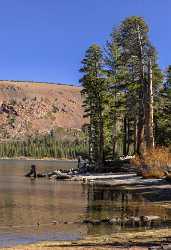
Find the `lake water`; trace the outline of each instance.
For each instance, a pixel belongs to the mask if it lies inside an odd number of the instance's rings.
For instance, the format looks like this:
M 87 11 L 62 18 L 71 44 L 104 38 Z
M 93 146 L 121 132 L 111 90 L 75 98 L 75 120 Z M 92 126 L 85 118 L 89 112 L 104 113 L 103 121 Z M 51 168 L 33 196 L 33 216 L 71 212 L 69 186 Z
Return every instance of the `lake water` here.
M 127 216 L 158 215 L 162 217 L 162 221 L 171 219 L 171 212 L 170 208 L 161 206 L 158 202 L 151 202 L 150 199 L 142 195 L 114 190 L 110 188 L 106 188 L 84 185 L 77 182 L 51 180 L 44 178 L 33 180 L 24 177 L 24 174 L 28 172 L 32 163 L 37 165 L 38 172 L 50 171 L 56 169 L 76 167 L 77 162 L 67 161 L 41 161 L 11 160 L 0 160 L 0 247 L 5 246 L 10 246 L 23 243 L 30 243 L 45 240 L 61 240 L 80 239 L 87 235 L 100 235 L 109 234 L 126 230 L 142 230 L 142 228 L 135 226 L 122 223 L 114 225 L 86 225 L 78 222 L 86 218 L 97 219 L 111 218 L 115 217 L 121 220 Z M 160 227 L 164 225 L 164 221 L 154 226 Z M 53 223 L 55 220 L 57 223 Z

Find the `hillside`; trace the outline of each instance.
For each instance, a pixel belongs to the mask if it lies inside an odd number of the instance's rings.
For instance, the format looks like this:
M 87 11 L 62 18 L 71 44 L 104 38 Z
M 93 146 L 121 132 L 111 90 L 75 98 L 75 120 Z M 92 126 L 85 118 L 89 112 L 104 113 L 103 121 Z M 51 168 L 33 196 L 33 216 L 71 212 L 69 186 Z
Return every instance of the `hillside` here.
M 33 135 L 36 133 L 45 134 L 58 127 L 69 128 L 73 128 L 80 129 L 84 123 L 83 113 L 82 102 L 80 91 L 80 87 L 66 85 L 42 83 L 30 82 L 0 81 L 0 139 L 9 139 L 16 138 L 21 139 L 29 135 Z

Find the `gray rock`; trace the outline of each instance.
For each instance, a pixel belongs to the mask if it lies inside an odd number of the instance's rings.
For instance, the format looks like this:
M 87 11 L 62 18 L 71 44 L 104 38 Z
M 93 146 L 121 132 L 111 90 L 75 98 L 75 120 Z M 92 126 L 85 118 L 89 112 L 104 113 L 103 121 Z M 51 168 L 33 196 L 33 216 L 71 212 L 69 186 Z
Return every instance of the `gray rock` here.
M 109 224 L 112 224 L 110 225 L 120 223 L 121 219 L 120 221 L 120 218 L 112 218 L 111 220 L 110 218 Z

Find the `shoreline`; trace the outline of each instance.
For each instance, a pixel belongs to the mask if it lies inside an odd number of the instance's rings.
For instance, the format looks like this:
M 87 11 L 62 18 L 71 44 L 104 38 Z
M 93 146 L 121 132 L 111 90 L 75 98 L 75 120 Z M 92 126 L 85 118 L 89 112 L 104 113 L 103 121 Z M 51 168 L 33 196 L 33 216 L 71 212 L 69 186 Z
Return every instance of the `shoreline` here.
M 73 162 L 75 161 L 76 163 L 77 159 L 59 158 L 36 158 L 26 157 L 22 157 L 10 158 L 6 157 L 4 158 L 0 158 L 0 160 L 18 160 L 33 161 L 69 161 Z
M 157 229 L 153 230 L 149 230 L 136 232 L 130 232 L 116 233 L 112 235 L 96 236 L 91 236 L 81 240 L 73 241 L 48 241 L 33 243 L 35 244 L 18 245 L 14 247 L 0 248 L 0 249 L 21 250 L 33 250 L 40 249 L 45 250 L 49 249 L 58 250 L 63 250 L 68 249 L 72 250 L 76 249 L 81 250 L 91 249 L 95 250 L 108 249 L 108 250 L 113 249 L 122 249 L 139 250 L 141 249 L 146 250 L 150 247 L 155 246 L 168 245 L 171 241 L 170 236 L 171 238 L 171 229 Z

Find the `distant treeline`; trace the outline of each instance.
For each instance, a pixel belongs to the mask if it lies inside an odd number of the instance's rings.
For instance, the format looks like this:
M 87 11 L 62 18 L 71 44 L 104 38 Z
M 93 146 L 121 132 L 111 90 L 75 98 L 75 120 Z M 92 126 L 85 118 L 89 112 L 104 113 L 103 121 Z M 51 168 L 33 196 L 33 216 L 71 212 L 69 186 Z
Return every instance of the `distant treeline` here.
M 33 138 L 28 138 L 23 141 L 16 140 L 16 141 L 1 142 L 0 145 L 0 156 L 1 158 L 10 157 L 8 158 L 18 157 L 25 156 L 23 157 L 43 158 L 47 157 L 48 158 L 61 158 L 74 159 L 79 155 L 83 155 L 87 154 L 88 146 L 86 140 L 78 140 L 78 138 L 75 139 L 71 141 L 66 139 L 62 141 L 63 140 L 56 140 L 55 135 L 54 137 L 52 133 L 48 135 L 40 136 L 36 136 Z
M 0 82 L 4 82 L 7 81 L 5 82 L 20 83 L 24 83 L 22 82 L 27 83 L 39 83 L 43 84 L 41 83 L 47 84 L 62 85 L 63 86 L 64 85 L 68 86 L 75 87 L 74 84 L 68 84 L 64 83 L 52 82 L 42 81 L 44 82 L 29 80 L 10 80 L 6 79 L 8 80 L 0 80 Z

